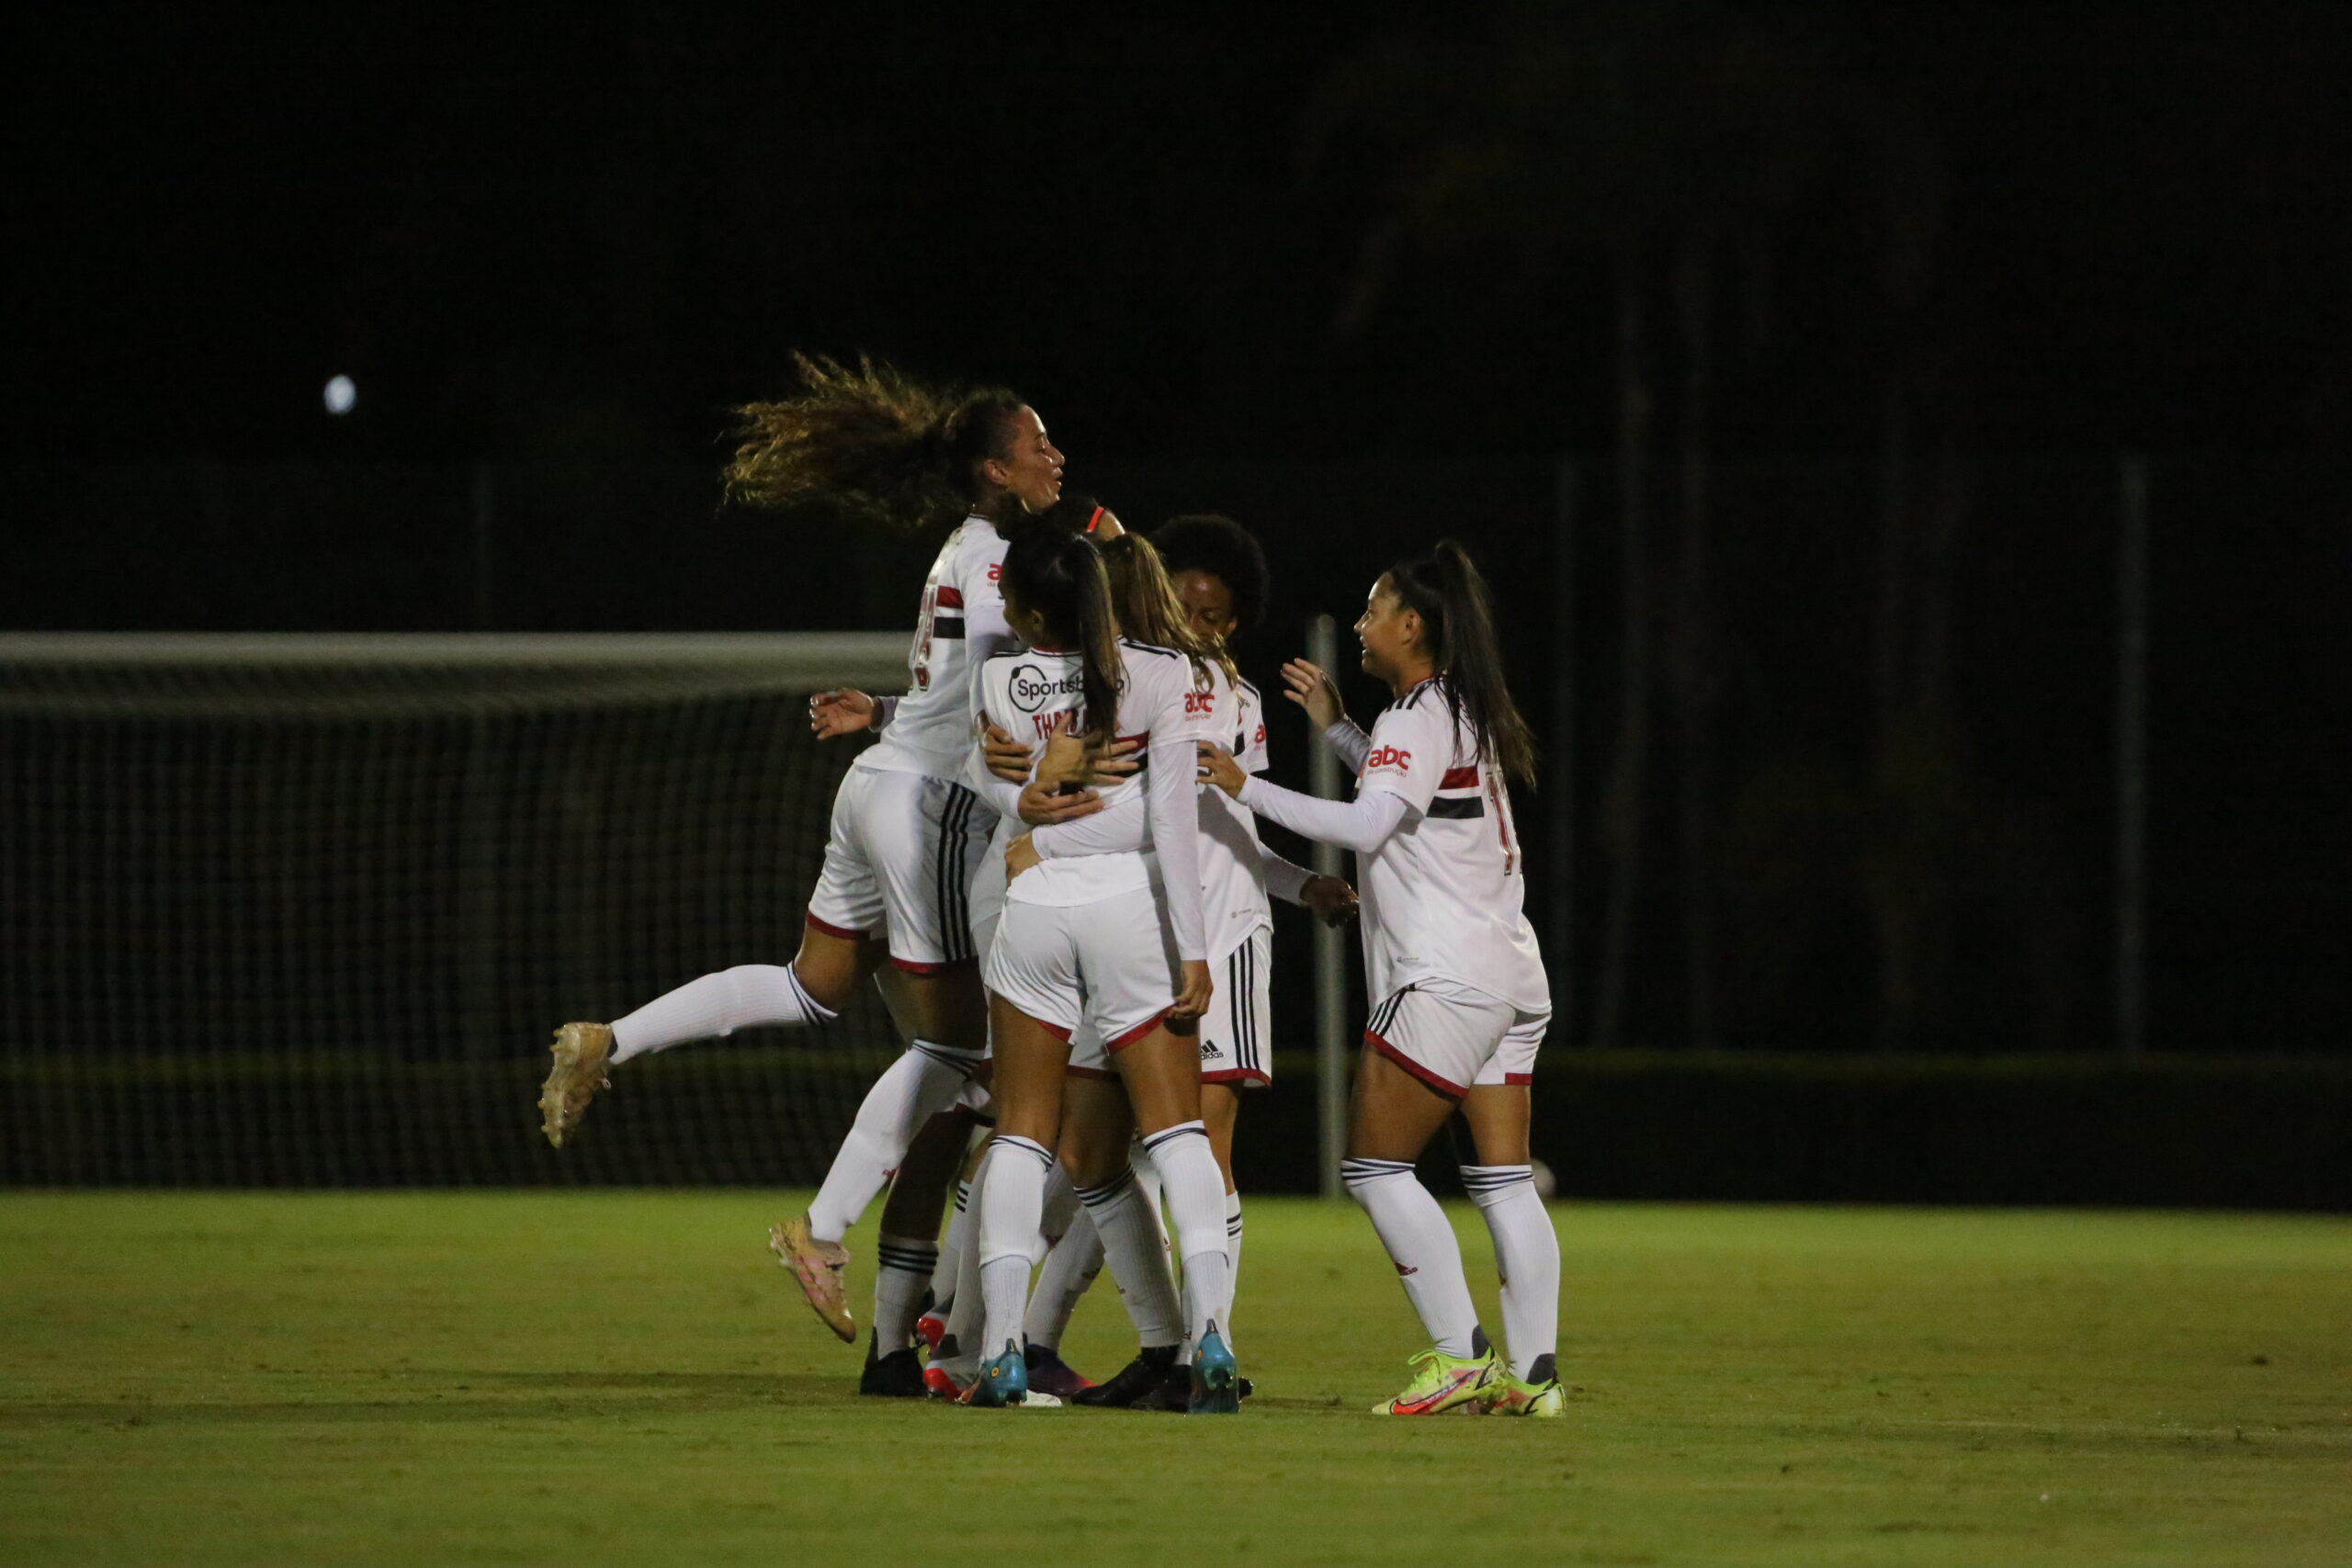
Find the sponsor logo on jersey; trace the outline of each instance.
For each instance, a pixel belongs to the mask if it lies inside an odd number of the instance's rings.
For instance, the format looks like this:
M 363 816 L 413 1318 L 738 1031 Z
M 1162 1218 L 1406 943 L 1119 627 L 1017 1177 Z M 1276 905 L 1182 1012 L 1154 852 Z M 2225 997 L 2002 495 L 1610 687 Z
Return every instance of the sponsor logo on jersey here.
M 1188 716 L 1208 714 L 1214 710 L 1214 694 L 1209 692 L 1193 691 L 1185 693 L 1185 711 Z
M 987 570 L 987 579 L 991 582 L 996 582 L 1000 581 L 1001 570 L 1001 562 L 989 564 Z
M 1038 666 L 1023 663 L 1015 666 L 1009 678 L 1008 695 L 1017 709 L 1025 714 L 1036 714 L 1047 701 L 1057 697 L 1078 697 L 1083 694 L 1083 671 L 1074 671 L 1057 677 Z
M 1364 770 L 1367 774 L 1389 769 L 1401 774 L 1408 770 L 1411 758 L 1410 751 L 1392 747 L 1385 746 L 1373 750 L 1366 758 Z

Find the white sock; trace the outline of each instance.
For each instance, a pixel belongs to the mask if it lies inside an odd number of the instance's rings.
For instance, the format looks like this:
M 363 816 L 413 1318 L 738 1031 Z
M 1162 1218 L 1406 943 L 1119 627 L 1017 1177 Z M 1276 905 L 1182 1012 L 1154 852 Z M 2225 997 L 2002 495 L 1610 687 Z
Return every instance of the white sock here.
M 1042 1203 L 1040 1229 L 1045 1247 L 1049 1249 L 1060 1240 L 1083 1210 L 1067 1169 L 1057 1160 L 1048 1175 Z
M 768 1024 L 804 1025 L 827 1021 L 837 1016 L 810 997 L 788 965 L 747 964 L 704 976 L 662 996 L 611 1023 L 614 1042 L 611 1062 L 616 1065 L 640 1055 L 690 1041 L 727 1035 L 737 1029 Z
M 918 1039 L 871 1087 L 808 1211 L 811 1233 L 819 1240 L 838 1242 L 892 1179 L 912 1140 L 932 1115 L 952 1107 L 980 1058 L 978 1053 L 964 1053 Z
M 1057 1351 L 1076 1306 L 1100 1272 L 1105 1258 L 1105 1248 L 1082 1203 L 1058 1239 L 1052 1244 L 1038 1272 L 1023 1322 L 1023 1340 Z
M 885 1355 L 907 1347 L 912 1341 L 914 1325 L 932 1274 L 939 1260 L 939 1247 L 929 1239 L 900 1237 L 885 1235 L 877 1236 L 873 1332 L 879 1352 Z
M 1148 1205 L 1140 1184 L 1132 1168 L 1123 1168 L 1102 1186 L 1080 1190 L 1080 1197 L 1142 1348 L 1159 1348 L 1178 1344 L 1184 1337 L 1182 1312 L 1156 1212 Z
M 1477 1325 L 1455 1236 L 1439 1203 L 1419 1182 L 1410 1162 L 1352 1158 L 1342 1162 L 1341 1178 L 1350 1193 L 1366 1212 L 1395 1266 L 1410 1302 L 1441 1354 L 1465 1358 L 1476 1354 Z
M 956 1190 L 953 1211 L 949 1217 L 929 1287 L 933 1299 L 932 1313 L 944 1320 L 956 1296 L 959 1258 L 967 1225 L 973 1223 L 967 1212 L 971 1183 L 959 1181 Z
M 1141 1140 L 1159 1172 L 1183 1271 L 1183 1293 L 1187 1337 L 1196 1344 L 1225 1311 L 1231 1296 L 1231 1276 L 1227 1250 L 1225 1190 L 1203 1122 L 1196 1120 L 1163 1129 Z
M 954 1356 L 941 1359 L 948 1370 L 963 1381 L 968 1381 L 978 1361 L 985 1306 L 980 1280 L 980 1229 L 978 1206 L 983 1188 L 978 1170 L 972 1182 L 973 1208 L 956 1253 L 955 1282 L 951 1291 L 951 1305 L 945 1316 L 944 1334 L 955 1343 Z
M 1241 1200 L 1238 1190 L 1226 1194 L 1227 1229 L 1226 1246 L 1228 1262 L 1228 1292 L 1219 1322 L 1227 1348 L 1232 1348 L 1233 1340 L 1230 1324 L 1238 1285 L 1238 1266 L 1242 1248 L 1244 1229 Z
M 995 1356 L 1009 1347 L 1018 1351 L 1032 1269 L 1038 1258 L 1044 1190 L 1054 1157 L 1050 1150 L 1029 1139 L 999 1134 L 984 1159 L 980 1183 L 979 1261 L 984 1315 L 980 1342 L 983 1355 Z
M 1500 1305 L 1511 1374 L 1522 1382 L 1544 1381 L 1555 1374 L 1550 1364 L 1556 1349 L 1561 1264 L 1557 1235 L 1532 1180 L 1531 1166 L 1464 1166 L 1460 1168 L 1466 1190 L 1482 1213 L 1493 1239 L 1500 1284 Z M 1536 1377 L 1538 1360 L 1547 1363 Z

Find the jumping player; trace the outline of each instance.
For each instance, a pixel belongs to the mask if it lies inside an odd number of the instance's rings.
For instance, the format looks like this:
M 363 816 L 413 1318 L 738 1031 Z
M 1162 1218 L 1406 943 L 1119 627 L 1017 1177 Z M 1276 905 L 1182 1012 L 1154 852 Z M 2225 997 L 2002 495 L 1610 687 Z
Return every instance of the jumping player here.
M 832 1019 L 866 976 L 875 974 L 910 1048 L 874 1085 L 808 1213 L 776 1225 L 771 1241 L 820 1317 L 844 1341 L 856 1337 L 841 1280 L 848 1257 L 840 1238 L 885 1184 L 929 1119 L 953 1105 L 986 1055 L 986 1010 L 965 903 L 993 817 L 957 778 L 972 733 L 972 669 L 1011 639 L 997 581 L 1006 547 L 1059 497 L 1063 462 L 1035 410 L 1006 389 L 940 390 L 867 359 L 854 366 L 796 355 L 804 389 L 794 398 L 744 408 L 741 443 L 726 472 L 731 495 L 757 505 L 830 504 L 865 523 L 907 532 L 956 522 L 923 586 L 903 697 L 831 690 L 810 698 L 811 728 L 822 739 L 875 728 L 881 739 L 854 762 L 836 795 L 822 873 L 809 902 L 800 949 L 789 965 L 743 964 L 692 981 L 616 1021 L 562 1025 L 540 1101 L 547 1138 L 560 1147 L 613 1068 L 639 1055 L 755 1025 L 811 1026 Z M 876 1347 L 904 1344 L 936 1252 L 929 1236 L 886 1238 L 876 1314 L 906 1321 L 876 1324 Z M 922 1163 L 952 1175 L 959 1143 L 946 1156 Z M 965 1129 L 944 1123 L 934 1136 L 961 1140 Z M 1073 798 L 1070 812 L 1094 809 L 1093 802 Z
M 1287 692 L 1358 774 L 1353 801 L 1326 802 L 1248 775 L 1222 747 L 1204 747 L 1203 775 L 1262 817 L 1359 854 L 1371 1012 L 1356 1081 L 1343 1181 L 1371 1219 L 1433 1345 L 1413 1358 L 1413 1381 L 1376 1412 L 1428 1416 L 1467 1405 L 1498 1414 L 1557 1416 L 1565 1410 L 1555 1370 L 1559 1261 L 1556 1235 L 1532 1182 L 1528 1140 L 1532 1061 L 1549 1018 L 1548 987 L 1533 931 L 1523 912 L 1523 875 L 1506 779 L 1532 784 L 1533 741 L 1506 687 L 1485 583 L 1461 547 L 1444 540 L 1429 556 L 1396 565 L 1374 583 L 1357 626 L 1364 671 L 1388 684 L 1395 697 L 1368 735 L 1349 721 L 1329 676 L 1304 660 L 1284 666 Z M 1452 1227 L 1414 1171 L 1427 1142 L 1457 1107 L 1469 1121 L 1480 1162 L 1462 1174 L 1494 1237 L 1510 1362 L 1500 1367 L 1476 1319 Z

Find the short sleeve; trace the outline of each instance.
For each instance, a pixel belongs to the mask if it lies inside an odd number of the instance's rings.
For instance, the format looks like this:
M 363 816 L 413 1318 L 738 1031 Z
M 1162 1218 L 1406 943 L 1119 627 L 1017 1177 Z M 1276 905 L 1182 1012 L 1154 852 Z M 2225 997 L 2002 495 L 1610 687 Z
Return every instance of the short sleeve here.
M 1152 659 L 1142 662 L 1158 687 L 1150 693 L 1148 710 L 1153 715 L 1151 734 L 1157 739 L 1165 734 L 1183 739 L 1227 741 L 1217 721 L 1219 704 L 1215 674 L 1207 682 L 1197 681 L 1191 660 L 1180 655 Z
M 1238 688 L 1241 726 L 1232 750 L 1237 761 L 1246 773 L 1264 773 L 1270 765 L 1267 739 L 1267 728 L 1261 700 L 1255 686 L 1245 682 Z
M 1441 699 L 1430 694 L 1418 703 L 1394 705 L 1377 718 L 1370 735 L 1370 745 L 1359 778 L 1359 794 L 1379 790 L 1398 795 L 1418 811 L 1426 812 L 1451 762 L 1453 750 L 1451 716 Z

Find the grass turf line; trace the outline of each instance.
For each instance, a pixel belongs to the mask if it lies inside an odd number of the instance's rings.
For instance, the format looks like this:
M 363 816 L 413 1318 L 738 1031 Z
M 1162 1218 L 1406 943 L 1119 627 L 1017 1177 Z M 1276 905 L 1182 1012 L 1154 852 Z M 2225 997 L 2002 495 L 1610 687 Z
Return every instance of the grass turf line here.
M 1418 1333 L 1366 1224 L 1351 1207 L 1252 1200 L 1235 1332 L 1260 1393 L 1237 1420 L 1198 1421 L 1102 1412 L 980 1413 L 853 1397 L 858 1355 L 823 1332 L 763 1248 L 767 1223 L 798 1208 L 797 1196 L 739 1191 L 350 1195 L 17 1194 L 0 1197 L 0 1562 L 1130 1562 L 1707 1563 L 2342 1563 L 2352 1522 L 2352 1221 L 2301 1217 L 1571 1205 L 1556 1208 L 1567 1266 L 1561 1364 L 1578 1393 L 1566 1422 L 1381 1421 L 1366 1407 L 1399 1385 Z M 1124 1316 L 1098 1288 L 1065 1347 L 1074 1364 L 1103 1376 L 1125 1357 Z M 1499 1331 L 1484 1228 L 1465 1205 L 1453 1210 L 1488 1328 Z M 854 1236 L 853 1305 L 870 1304 L 871 1229 Z

